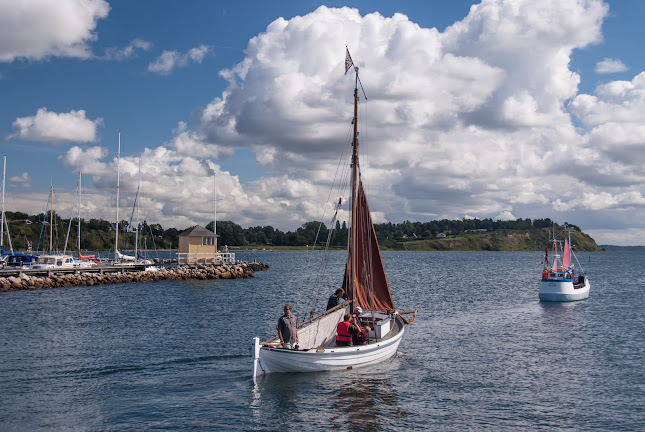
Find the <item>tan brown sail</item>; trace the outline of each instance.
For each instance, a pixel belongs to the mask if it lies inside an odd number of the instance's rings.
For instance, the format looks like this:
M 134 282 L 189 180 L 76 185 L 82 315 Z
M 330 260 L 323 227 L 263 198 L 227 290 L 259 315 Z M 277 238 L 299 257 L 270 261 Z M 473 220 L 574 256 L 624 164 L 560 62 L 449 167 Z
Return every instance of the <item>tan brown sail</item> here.
M 357 198 L 354 205 L 352 230 L 354 230 L 355 242 L 348 255 L 343 284 L 343 288 L 354 302 L 354 307 L 359 306 L 366 310 L 389 311 L 395 310 L 382 261 L 380 252 L 365 193 L 361 182 L 359 182 Z M 352 262 L 356 262 L 356 271 L 352 272 Z M 352 273 L 354 273 L 354 282 L 350 283 Z M 355 260 L 351 259 L 355 253 Z

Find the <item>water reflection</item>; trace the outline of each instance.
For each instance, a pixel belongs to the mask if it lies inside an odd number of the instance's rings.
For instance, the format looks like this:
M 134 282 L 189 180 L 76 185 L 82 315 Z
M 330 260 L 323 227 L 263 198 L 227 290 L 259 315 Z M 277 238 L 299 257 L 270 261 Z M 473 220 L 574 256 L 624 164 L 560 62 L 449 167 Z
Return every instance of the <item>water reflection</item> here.
M 375 377 L 375 371 L 289 374 L 271 374 L 259 378 L 251 384 L 249 405 L 255 425 L 260 425 L 270 418 L 272 425 L 290 425 L 289 429 L 298 430 L 298 425 L 320 426 L 326 429 L 361 431 L 377 431 L 387 429 L 387 425 L 399 422 L 409 414 L 400 405 L 400 398 L 389 376 Z
M 398 394 L 388 378 L 368 378 L 364 377 L 354 377 L 346 386 L 341 387 L 336 395 L 332 408 L 339 413 L 332 418 L 332 423 L 335 428 L 366 431 L 375 431 L 382 430 L 389 421 L 407 416 L 405 412 L 398 404 Z

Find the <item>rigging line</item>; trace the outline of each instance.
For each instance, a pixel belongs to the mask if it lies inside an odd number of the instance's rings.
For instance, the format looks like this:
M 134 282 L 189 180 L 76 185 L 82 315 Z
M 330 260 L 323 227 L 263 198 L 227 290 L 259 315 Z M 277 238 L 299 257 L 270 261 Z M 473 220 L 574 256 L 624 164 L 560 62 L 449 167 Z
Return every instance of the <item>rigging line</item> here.
M 69 234 L 70 234 L 73 217 L 73 213 L 76 205 L 76 201 L 77 197 L 75 193 L 74 196 L 72 206 L 70 210 L 71 215 L 70 216 L 67 233 L 66 236 L 64 245 L 63 254 L 66 254 L 66 251 L 69 239 Z M 80 186 L 77 180 L 77 191 Z M 80 208 L 80 201 L 78 204 Z
M 48 197 L 45 209 L 43 213 L 43 217 L 41 225 L 41 229 L 37 246 L 36 251 L 40 251 L 40 243 L 43 235 L 44 229 L 45 224 L 47 216 L 47 213 L 49 209 L 49 195 Z
M 327 203 L 329 203 L 331 198 L 332 193 L 337 180 L 338 179 L 339 188 L 343 181 L 344 175 L 345 170 L 346 172 L 346 166 L 343 162 L 346 158 L 349 152 L 350 144 L 349 148 L 346 143 L 345 147 L 345 151 L 341 155 L 338 161 L 335 174 L 330 189 L 326 203 L 323 209 L 323 214 L 321 218 L 321 223 L 325 219 L 325 215 L 327 207 Z M 349 126 L 345 141 L 348 142 L 351 131 L 351 126 Z M 338 176 L 340 171 L 340 177 Z M 315 248 L 315 242 L 314 245 Z
M 366 176 L 368 175 L 369 168 L 370 154 L 369 149 L 370 151 L 369 141 L 367 131 L 367 97 L 365 97 L 365 101 L 361 101 L 359 113 L 362 117 L 361 121 L 359 125 L 361 129 L 360 133 L 364 135 L 364 140 L 361 140 L 361 145 L 362 143 L 364 149 L 362 153 L 364 165 Z
M 331 185 L 326 203 L 323 209 L 321 220 L 312 248 L 312 252 L 314 252 L 325 216 L 327 205 L 330 201 L 333 190 L 338 190 L 338 195 L 342 198 L 341 192 L 346 186 L 346 178 L 349 178 L 347 164 L 343 162 L 346 161 L 351 148 L 350 134 L 352 135 L 352 130 L 353 120 L 348 128 L 345 140 L 345 150 L 339 157 L 333 181 Z M 328 239 L 321 263 L 318 268 L 317 276 L 314 278 L 313 272 L 307 276 L 308 284 L 312 284 L 311 279 L 314 279 L 312 289 L 314 293 L 310 310 L 314 310 L 318 294 L 321 290 L 322 279 L 326 269 L 327 259 L 330 243 Z M 333 230 L 334 226 L 329 228 Z
M 333 192 L 336 181 L 339 177 L 338 174 L 341 168 L 339 168 L 343 165 L 342 162 L 344 159 L 344 153 L 339 159 L 337 165 L 336 170 L 328 196 L 325 206 L 323 207 L 323 211 L 322 215 L 320 219 L 320 223 L 314 241 L 312 252 L 315 250 L 321 227 L 325 218 L 325 214 L 327 209 L 327 205 L 330 201 L 332 192 Z M 339 180 L 339 184 L 342 180 L 342 170 L 341 172 L 341 180 Z M 346 136 L 346 140 L 348 139 Z M 349 136 L 349 130 L 348 133 Z

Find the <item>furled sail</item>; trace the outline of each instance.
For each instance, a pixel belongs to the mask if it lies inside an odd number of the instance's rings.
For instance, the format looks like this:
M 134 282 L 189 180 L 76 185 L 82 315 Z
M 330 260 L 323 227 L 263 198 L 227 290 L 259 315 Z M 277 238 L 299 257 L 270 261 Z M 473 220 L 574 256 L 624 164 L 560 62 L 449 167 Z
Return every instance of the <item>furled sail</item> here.
M 359 184 L 353 219 L 352 234 L 356 236 L 355 247 L 351 248 L 348 256 L 343 283 L 343 288 L 354 301 L 354 305 L 367 310 L 394 311 L 394 306 L 383 265 L 379 248 L 366 197 L 361 180 Z M 356 271 L 352 272 L 352 261 L 356 262 Z M 352 260 L 352 254 L 356 254 L 356 260 Z M 350 283 L 353 274 L 354 282 Z

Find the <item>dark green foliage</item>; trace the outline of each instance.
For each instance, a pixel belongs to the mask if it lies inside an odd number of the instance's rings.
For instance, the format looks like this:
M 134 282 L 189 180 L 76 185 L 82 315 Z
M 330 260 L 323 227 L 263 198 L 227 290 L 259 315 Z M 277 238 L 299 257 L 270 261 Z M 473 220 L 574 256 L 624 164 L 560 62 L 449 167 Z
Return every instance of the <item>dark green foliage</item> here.
M 488 218 L 481 220 L 477 219 L 447 220 L 420 222 L 405 221 L 399 224 L 387 223 L 374 225 L 381 249 L 426 250 L 541 250 L 549 245 L 549 233 L 555 228 L 551 219 L 519 219 L 512 221 L 495 221 Z M 293 232 L 283 232 L 270 226 L 244 228 L 231 221 L 217 221 L 218 245 L 222 247 L 255 245 L 262 246 L 322 246 L 329 240 L 332 247 L 343 248 L 347 246 L 348 232 L 346 222 L 336 221 L 331 234 L 326 224 L 315 221 L 307 222 Z M 21 212 L 6 212 L 14 250 L 26 250 L 29 242 L 35 252 L 40 237 L 40 252 L 49 247 L 49 225 L 42 225 L 43 214 L 30 216 Z M 95 251 L 109 251 L 114 249 L 114 228 L 111 222 L 99 219 L 87 220 L 81 219 L 81 249 Z M 140 238 L 147 249 L 176 249 L 178 245 L 178 235 L 181 231 L 174 228 L 165 229 L 159 224 L 148 224 L 145 220 L 141 225 Z M 599 250 L 597 244 L 574 224 L 564 223 L 575 230 L 571 236 L 578 250 Z M 54 250 L 63 250 L 69 221 L 54 215 Z M 119 238 L 119 249 L 134 249 L 134 234 L 124 232 Z M 67 247 L 68 251 L 76 251 L 77 220 L 73 218 Z M 563 227 L 555 224 L 557 237 L 563 238 Z M 212 230 L 213 225 L 211 221 L 205 228 Z M 123 230 L 127 223 L 123 220 L 120 225 Z M 437 238 L 437 234 L 446 235 L 442 238 Z M 8 249 L 8 243 L 5 238 L 4 245 Z

